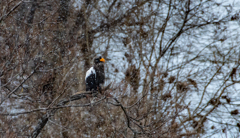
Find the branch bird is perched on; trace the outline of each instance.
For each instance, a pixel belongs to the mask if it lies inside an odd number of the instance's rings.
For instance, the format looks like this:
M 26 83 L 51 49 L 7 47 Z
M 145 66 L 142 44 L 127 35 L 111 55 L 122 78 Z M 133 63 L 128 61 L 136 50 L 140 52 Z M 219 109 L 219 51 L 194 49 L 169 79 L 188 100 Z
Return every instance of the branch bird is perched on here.
M 105 59 L 100 56 L 101 57 L 98 57 L 94 58 L 94 63 L 93 67 L 90 68 L 86 73 L 85 81 L 86 83 L 86 91 L 97 91 L 101 92 L 101 85 L 105 84 L 104 83 L 105 77 L 104 69 L 104 65 Z

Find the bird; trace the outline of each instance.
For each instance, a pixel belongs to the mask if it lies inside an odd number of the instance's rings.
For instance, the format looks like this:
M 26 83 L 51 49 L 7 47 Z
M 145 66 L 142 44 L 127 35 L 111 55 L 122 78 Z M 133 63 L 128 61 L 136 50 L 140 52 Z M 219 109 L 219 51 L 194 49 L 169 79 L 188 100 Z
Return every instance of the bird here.
M 85 79 L 86 87 L 86 91 L 100 91 L 98 92 L 102 93 L 102 88 L 100 87 L 104 84 L 105 78 L 104 67 L 105 59 L 100 56 L 95 58 L 94 59 L 94 63 L 93 67 L 90 68 L 86 73 Z

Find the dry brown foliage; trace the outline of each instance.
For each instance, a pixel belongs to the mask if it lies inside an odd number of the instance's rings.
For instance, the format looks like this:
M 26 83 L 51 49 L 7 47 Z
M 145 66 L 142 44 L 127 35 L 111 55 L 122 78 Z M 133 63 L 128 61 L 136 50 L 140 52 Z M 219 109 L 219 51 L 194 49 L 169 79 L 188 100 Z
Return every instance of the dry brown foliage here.
M 240 65 L 239 42 L 236 36 L 219 37 L 223 34 L 227 33 L 226 24 L 237 21 L 239 15 L 229 10 L 226 16 L 220 15 L 211 9 L 224 8 L 221 4 L 214 1 L 201 1 L 185 0 L 181 1 L 167 0 L 156 1 L 142 0 L 135 1 L 121 0 L 109 0 L 105 1 L 91 0 L 28 0 L 5 0 L 0 2 L 0 123 L 0 137 L 64 137 L 134 137 L 143 138 L 147 137 L 176 138 L 197 137 L 207 134 L 225 133 L 240 129 L 238 114 L 238 109 L 233 109 L 239 105 L 234 103 L 238 89 L 234 87 L 240 83 L 239 72 Z M 106 60 L 106 86 L 103 94 L 98 93 L 86 92 L 84 83 L 85 73 L 92 64 L 92 58 L 100 53 Z M 230 115 L 225 118 L 234 120 L 233 125 L 228 122 L 222 124 L 220 113 Z M 205 125 L 208 123 L 215 123 L 219 125 Z M 237 137 L 236 133 L 231 134 Z M 232 7 L 224 6 L 228 9 Z M 227 43 L 227 47 L 222 46 Z

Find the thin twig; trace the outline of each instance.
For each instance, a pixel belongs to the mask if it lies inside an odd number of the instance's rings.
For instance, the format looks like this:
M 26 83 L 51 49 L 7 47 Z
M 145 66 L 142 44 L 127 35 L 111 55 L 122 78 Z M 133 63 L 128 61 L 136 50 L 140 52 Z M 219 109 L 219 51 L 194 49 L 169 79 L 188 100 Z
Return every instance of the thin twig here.
M 8 17 L 14 10 L 18 8 L 23 1 L 24 0 L 21 1 L 14 6 L 9 12 L 4 15 L 0 17 L 0 23 Z
M 37 71 L 34 70 L 31 74 L 18 85 L 15 89 L 11 92 L 1 101 L 0 105 L 14 93 L 18 90 L 19 86 L 20 88 L 32 75 Z

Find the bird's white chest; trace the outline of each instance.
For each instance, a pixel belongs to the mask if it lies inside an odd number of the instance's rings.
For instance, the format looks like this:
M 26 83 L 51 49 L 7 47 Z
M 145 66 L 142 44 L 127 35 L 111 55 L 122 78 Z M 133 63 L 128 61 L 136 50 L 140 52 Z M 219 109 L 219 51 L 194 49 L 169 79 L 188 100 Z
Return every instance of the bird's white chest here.
M 86 79 L 86 78 L 90 76 L 92 74 L 94 74 L 96 79 L 96 72 L 94 68 L 92 67 L 86 72 L 85 81 Z

